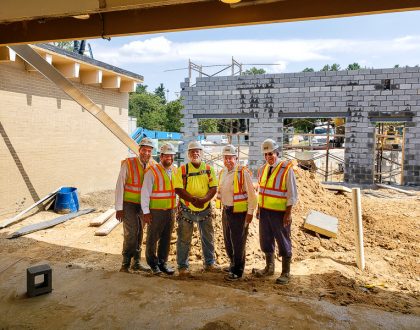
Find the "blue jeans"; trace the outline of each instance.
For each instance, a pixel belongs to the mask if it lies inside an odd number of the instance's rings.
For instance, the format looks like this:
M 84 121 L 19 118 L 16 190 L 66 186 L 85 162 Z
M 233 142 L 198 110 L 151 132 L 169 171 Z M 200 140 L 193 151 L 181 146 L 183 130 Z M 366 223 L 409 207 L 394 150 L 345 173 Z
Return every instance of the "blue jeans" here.
M 204 265 L 212 265 L 215 263 L 214 256 L 214 230 L 213 228 L 210 208 L 208 212 L 204 211 L 199 213 L 191 213 L 187 211 L 181 211 L 178 220 L 177 237 L 178 235 L 177 244 L 177 259 L 178 269 L 189 269 L 189 256 L 193 231 L 194 223 L 196 223 L 199 229 L 202 247 L 202 251 L 204 258 Z

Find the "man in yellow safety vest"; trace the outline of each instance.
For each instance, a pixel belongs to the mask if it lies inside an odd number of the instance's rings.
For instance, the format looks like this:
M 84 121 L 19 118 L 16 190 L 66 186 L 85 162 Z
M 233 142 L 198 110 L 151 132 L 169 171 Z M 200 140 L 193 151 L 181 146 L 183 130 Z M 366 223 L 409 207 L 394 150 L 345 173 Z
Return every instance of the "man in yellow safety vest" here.
M 216 193 L 217 189 L 217 180 L 213 168 L 202 161 L 203 153 L 203 148 L 198 141 L 193 141 L 188 144 L 188 157 L 190 161 L 179 168 L 175 177 L 175 190 L 180 198 L 180 211 L 178 215 L 177 242 L 177 259 L 179 276 L 190 276 L 189 265 L 189 255 L 193 231 L 194 223 L 196 223 L 200 232 L 205 271 L 217 271 L 220 269 L 215 265 L 214 252 L 214 229 L 212 223 L 212 214 L 210 205 L 210 201 Z
M 175 190 L 173 182 L 176 170 L 174 166 L 172 166 L 176 152 L 174 146 L 170 143 L 164 143 L 160 149 L 160 162 L 149 167 L 144 176 L 144 180 L 141 192 L 141 203 L 144 223 L 148 225 L 146 244 L 146 259 L 148 264 L 151 268 L 153 274 L 157 275 L 163 272 L 169 275 L 174 274 L 174 269 L 168 266 L 167 262 L 169 254 L 171 235 L 174 225 L 174 212 L 176 208 L 176 199 Z
M 145 171 L 149 165 L 155 163 L 151 158 L 154 143 L 148 138 L 144 138 L 140 141 L 139 148 L 139 157 L 126 158 L 122 163 L 116 186 L 115 197 L 116 218 L 123 223 L 124 237 L 122 254 L 123 258 L 122 264 L 120 272 L 129 272 L 131 260 L 133 258 L 132 270 L 137 271 L 141 270 L 148 271 L 148 267 L 144 266 L 140 263 L 141 249 L 143 235 L 142 216 L 140 203 L 141 197 L 141 190 Z
M 223 208 L 222 221 L 224 239 L 226 252 L 230 260 L 229 273 L 224 279 L 232 281 L 240 279 L 243 274 L 245 266 L 245 250 L 249 224 L 253 218 L 253 213 L 257 205 L 257 196 L 254 189 L 250 173 L 246 167 L 237 164 L 237 149 L 232 145 L 228 145 L 223 148 L 222 153 L 225 166 L 219 174 L 219 183 L 216 204 L 216 208 Z
M 290 266 L 292 254 L 291 232 L 292 212 L 292 207 L 297 203 L 297 190 L 295 177 L 292 166 L 292 162 L 288 161 L 281 161 L 279 157 L 279 146 L 273 139 L 266 139 L 262 144 L 261 148 L 266 162 L 258 171 L 259 194 L 258 196 L 259 216 L 259 230 L 261 250 L 265 253 L 266 263 L 266 268 L 259 270 L 253 270 L 254 274 L 259 277 L 273 275 L 275 270 L 275 260 L 274 256 L 275 248 L 275 242 L 277 242 L 279 253 L 282 257 L 282 271 L 281 276 L 277 278 L 276 283 L 281 284 L 288 284 L 290 276 Z

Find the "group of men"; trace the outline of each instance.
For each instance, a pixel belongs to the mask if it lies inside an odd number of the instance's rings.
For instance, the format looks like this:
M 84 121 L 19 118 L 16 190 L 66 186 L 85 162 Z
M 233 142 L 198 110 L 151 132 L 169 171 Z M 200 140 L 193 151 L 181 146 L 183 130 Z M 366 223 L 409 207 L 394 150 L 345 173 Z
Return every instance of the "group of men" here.
M 160 163 L 155 162 L 151 157 L 153 146 L 151 139 L 145 138 L 139 144 L 139 157 L 128 158 L 123 161 L 117 183 L 115 200 L 116 216 L 118 220 L 123 222 L 124 237 L 121 272 L 129 272 L 130 266 L 133 271 L 150 271 L 154 274 L 166 273 L 171 276 L 176 271 L 167 264 L 170 248 L 171 234 L 177 220 L 177 234 L 176 253 L 179 276 L 190 277 L 189 257 L 194 224 L 198 227 L 201 239 L 204 267 L 204 271 L 217 272 L 223 270 L 215 264 L 214 234 L 211 201 L 216 195 L 216 208 L 222 209 L 222 224 L 226 252 L 231 264 L 223 269 L 227 274 L 224 279 L 233 281 L 242 278 L 245 267 L 246 245 L 249 225 L 252 221 L 256 209 L 256 216 L 259 220 L 260 246 L 265 255 L 266 265 L 263 269 L 253 269 L 252 273 L 257 277 L 270 276 L 275 273 L 275 242 L 282 258 L 282 273 L 275 283 L 284 284 L 289 283 L 292 252 L 291 239 L 291 211 L 297 200 L 296 182 L 291 162 L 279 160 L 279 147 L 273 139 L 266 139 L 261 147 L 266 163 L 258 170 L 258 186 L 253 184 L 251 174 L 245 166 L 239 165 L 237 149 L 232 145 L 225 146 L 222 151 L 224 166 L 217 179 L 214 168 L 203 161 L 203 148 L 198 141 L 188 143 L 188 162 L 177 168 L 173 166 L 175 150 L 171 143 L 164 143 L 160 149 Z M 147 267 L 140 262 L 143 230 L 147 224 L 146 254 Z

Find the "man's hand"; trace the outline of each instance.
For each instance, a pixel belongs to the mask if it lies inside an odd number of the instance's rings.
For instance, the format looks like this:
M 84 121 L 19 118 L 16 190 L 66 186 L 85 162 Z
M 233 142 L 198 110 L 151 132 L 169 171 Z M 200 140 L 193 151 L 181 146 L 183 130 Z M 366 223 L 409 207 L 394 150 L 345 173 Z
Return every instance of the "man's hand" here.
M 284 215 L 283 222 L 283 226 L 285 227 L 289 226 L 292 222 L 291 212 L 287 212 L 287 210 Z
M 150 212 L 149 214 L 143 214 L 143 220 L 144 224 L 151 224 L 152 220 L 152 216 Z
M 203 199 L 198 198 L 195 197 L 191 203 L 197 208 L 204 208 L 204 205 L 206 203 L 201 200 Z
M 245 220 L 247 224 L 250 224 L 252 222 L 253 218 L 253 214 L 247 214 Z
M 118 221 L 121 222 L 123 221 L 124 215 L 124 211 L 122 210 L 118 210 L 120 211 L 116 211 L 116 216 L 115 216 Z

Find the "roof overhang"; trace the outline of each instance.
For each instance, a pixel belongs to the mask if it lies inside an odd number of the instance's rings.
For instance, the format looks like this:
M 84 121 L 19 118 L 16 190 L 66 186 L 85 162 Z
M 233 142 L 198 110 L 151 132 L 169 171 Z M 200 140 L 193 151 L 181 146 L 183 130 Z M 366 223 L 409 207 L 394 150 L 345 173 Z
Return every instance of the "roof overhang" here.
M 216 0 L 207 1 L 181 0 L 176 1 L 170 0 L 76 0 L 68 1 L 46 0 L 5 0 L 0 2 L 0 45 L 39 42 L 58 40 L 70 40 L 107 37 L 136 34 L 142 34 L 197 29 L 245 25 L 342 17 L 393 12 L 420 10 L 420 0 L 354 0 L 350 1 L 336 0 L 244 0 L 238 4 L 228 5 Z
M 56 47 L 49 45 L 30 45 L 36 52 L 50 64 L 56 68 L 64 77 L 72 81 L 81 83 L 85 85 L 89 85 L 101 87 L 105 89 L 112 89 L 117 90 L 123 93 L 132 92 L 136 91 L 136 85 L 143 82 L 143 77 L 119 68 L 111 66 L 105 63 L 88 58 L 80 55 L 76 55 L 62 50 Z M 13 50 L 6 46 L 0 46 L 0 62 L 12 62 L 16 61 L 16 55 Z M 25 62 L 25 67 L 28 72 L 38 71 L 29 64 Z

